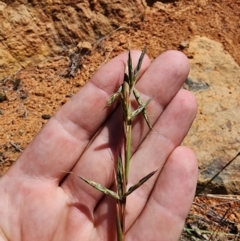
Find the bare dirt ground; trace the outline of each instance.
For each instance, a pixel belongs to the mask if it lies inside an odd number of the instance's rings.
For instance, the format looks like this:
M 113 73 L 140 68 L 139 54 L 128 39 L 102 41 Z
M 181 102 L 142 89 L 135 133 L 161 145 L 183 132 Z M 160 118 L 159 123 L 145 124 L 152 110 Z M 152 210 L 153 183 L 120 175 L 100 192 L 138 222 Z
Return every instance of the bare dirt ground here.
M 165 1 L 166 3 L 155 2 L 151 7 L 146 8 L 145 12 L 120 28 L 99 41 L 92 44 L 92 49 L 86 53 L 77 52 L 72 45 L 72 51 L 65 55 L 46 58 L 45 62 L 34 63 L 30 66 L 0 80 L 0 118 L 1 122 L 0 137 L 0 175 L 4 174 L 51 116 L 83 86 L 97 69 L 107 61 L 121 52 L 128 50 L 128 43 L 132 48 L 141 49 L 147 44 L 147 54 L 153 59 L 162 52 L 169 49 L 177 49 L 182 51 L 191 59 L 191 55 L 187 47 L 192 38 L 197 35 L 204 36 L 222 43 L 225 49 L 232 55 L 236 62 L 240 65 L 240 26 L 239 22 L 240 12 L 240 0 L 223 0 L 209 1 L 205 0 L 193 1 L 181 0 L 179 1 Z M 182 240 L 240 240 L 240 203 L 238 197 L 229 196 L 224 198 L 208 197 L 196 197 L 186 226 L 189 230 L 182 235 Z M 73 60 L 70 56 L 75 56 L 79 65 L 76 69 L 72 66 Z M 198 231 L 196 229 L 205 229 L 206 233 Z M 226 233 L 220 235 L 220 231 Z

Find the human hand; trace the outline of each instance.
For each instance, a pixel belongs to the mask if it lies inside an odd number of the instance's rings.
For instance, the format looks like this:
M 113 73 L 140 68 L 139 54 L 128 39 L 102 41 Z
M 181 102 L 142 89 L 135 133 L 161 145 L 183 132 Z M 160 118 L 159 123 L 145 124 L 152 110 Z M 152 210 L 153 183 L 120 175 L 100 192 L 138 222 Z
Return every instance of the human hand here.
M 63 106 L 48 122 L 25 150 L 16 162 L 0 180 L 0 240 L 23 241 L 41 240 L 48 241 L 70 240 L 109 241 L 116 240 L 115 219 L 115 200 L 102 194 L 79 179 L 77 174 L 93 180 L 109 188 L 113 187 L 114 177 L 114 160 L 117 158 L 121 133 L 121 114 L 119 108 L 115 105 L 105 108 L 110 97 L 122 83 L 127 59 L 127 52 L 113 59 L 99 70 L 84 87 Z M 126 241 L 141 240 L 154 241 L 158 240 L 169 241 L 178 240 L 194 196 L 197 177 L 197 164 L 196 157 L 190 149 L 180 145 L 188 131 L 196 114 L 197 106 L 195 98 L 192 94 L 181 87 L 189 71 L 188 59 L 181 53 L 176 51 L 167 51 L 150 63 L 149 58 L 145 57 L 139 74 L 140 78 L 136 86 L 143 99 L 153 98 L 147 108 L 153 130 L 149 130 L 146 124 L 138 117 L 138 121 L 133 125 L 132 156 L 129 178 L 129 186 L 135 184 L 144 176 L 154 170 L 159 169 L 157 173 L 127 198 L 126 217 Z M 134 64 L 136 64 L 140 55 L 140 51 L 131 51 Z M 73 173 L 67 175 L 68 170 Z

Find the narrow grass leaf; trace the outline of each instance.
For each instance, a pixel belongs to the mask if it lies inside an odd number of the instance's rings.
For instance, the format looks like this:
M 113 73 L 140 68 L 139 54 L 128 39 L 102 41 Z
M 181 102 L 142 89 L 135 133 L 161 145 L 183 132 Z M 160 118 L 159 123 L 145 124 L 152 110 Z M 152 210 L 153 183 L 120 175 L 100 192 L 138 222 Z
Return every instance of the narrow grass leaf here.
M 142 185 L 154 175 L 157 171 L 156 169 L 155 171 L 154 171 L 150 173 L 144 177 L 136 184 L 130 187 L 127 192 L 122 196 L 125 197 L 129 195 L 138 188 Z
M 139 113 L 143 112 L 143 111 L 150 102 L 152 100 L 151 98 L 149 99 L 144 103 L 141 104 L 141 106 L 140 104 L 138 108 L 131 113 L 130 119 L 132 119 L 136 117 Z M 147 115 L 146 117 L 148 121 L 147 124 L 150 125 Z
M 140 71 L 144 56 L 145 56 L 146 50 L 147 49 L 145 45 L 144 49 L 143 49 L 136 68 L 134 71 L 134 75 L 135 79 L 137 78 L 139 71 Z
M 135 81 L 133 73 L 132 69 L 133 71 L 132 64 L 132 60 L 130 51 L 129 49 L 128 56 L 128 65 L 126 71 L 127 76 L 128 74 L 128 81 L 129 81 L 128 83 L 130 87 L 130 90 L 131 88 L 134 84 Z
M 137 101 L 140 106 L 143 106 L 144 103 L 143 103 L 137 90 L 134 88 L 133 91 L 133 93 Z M 147 124 L 150 130 L 151 128 L 152 130 L 152 127 L 150 123 L 150 121 L 145 108 L 142 110 L 142 113 Z M 149 99 L 149 102 L 147 103 L 149 103 L 151 99 Z
M 78 176 L 78 177 L 88 184 L 96 189 L 101 192 L 105 194 L 109 195 L 118 200 L 120 199 L 118 195 L 118 194 L 113 191 L 108 189 L 105 187 L 104 187 L 100 184 L 91 180 L 89 180 L 79 175 Z
M 112 95 L 107 103 L 107 106 L 109 106 L 121 95 L 122 89 L 122 84 L 117 91 L 118 92 L 116 92 L 113 94 Z

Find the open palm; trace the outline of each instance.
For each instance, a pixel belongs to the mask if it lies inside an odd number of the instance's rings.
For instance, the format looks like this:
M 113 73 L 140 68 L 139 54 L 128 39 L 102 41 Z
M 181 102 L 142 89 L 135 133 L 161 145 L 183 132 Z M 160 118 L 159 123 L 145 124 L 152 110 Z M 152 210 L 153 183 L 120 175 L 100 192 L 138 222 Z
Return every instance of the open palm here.
M 115 202 L 111 197 L 105 196 L 79 179 L 77 175 L 81 175 L 97 182 L 109 188 L 113 187 L 114 177 L 114 162 L 117 157 L 121 132 L 121 113 L 118 104 L 105 108 L 111 94 L 115 92 L 122 83 L 128 53 L 123 53 L 101 68 L 83 88 L 54 115 L 29 145 L 16 162 L 0 180 L 0 240 L 9 240 L 16 241 L 21 240 L 68 241 L 111 241 L 116 240 L 115 219 Z M 129 186 L 135 184 L 144 176 L 154 170 L 159 169 L 157 173 L 142 186 L 131 194 L 127 199 L 126 226 L 126 241 L 154 241 L 158 240 L 167 241 L 178 240 L 193 198 L 195 190 L 197 173 L 197 164 L 195 156 L 191 150 L 180 145 L 188 131 L 195 116 L 197 107 L 195 98 L 190 92 L 180 89 L 189 71 L 188 59 L 181 53 L 176 51 L 166 51 L 151 63 L 147 56 L 144 59 L 136 88 L 144 100 L 154 97 L 147 108 L 153 129 L 149 130 L 142 117 L 137 117 L 138 121 L 133 125 L 132 158 L 130 166 Z M 133 61 L 136 65 L 141 51 L 132 51 Z

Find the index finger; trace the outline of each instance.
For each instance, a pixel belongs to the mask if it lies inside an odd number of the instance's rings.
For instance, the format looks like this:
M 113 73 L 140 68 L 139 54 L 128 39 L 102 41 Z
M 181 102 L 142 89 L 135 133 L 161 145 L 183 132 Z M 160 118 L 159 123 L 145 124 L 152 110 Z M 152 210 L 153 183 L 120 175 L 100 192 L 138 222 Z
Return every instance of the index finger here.
M 24 151 L 17 161 L 13 166 L 6 174 L 15 176 L 24 175 L 34 178 L 50 180 L 58 184 L 65 175 L 64 171 L 71 170 L 78 160 L 89 141 L 108 117 L 114 109 L 114 105 L 108 108 L 105 108 L 110 95 L 115 92 L 122 83 L 125 69 L 125 64 L 127 60 L 127 53 L 123 53 L 109 62 L 99 70 L 96 73 L 84 87 L 74 96 L 54 115 L 33 140 Z M 149 58 L 145 57 L 140 72 L 140 76 L 150 64 Z M 137 60 L 142 52 L 139 51 L 132 51 L 133 59 Z

